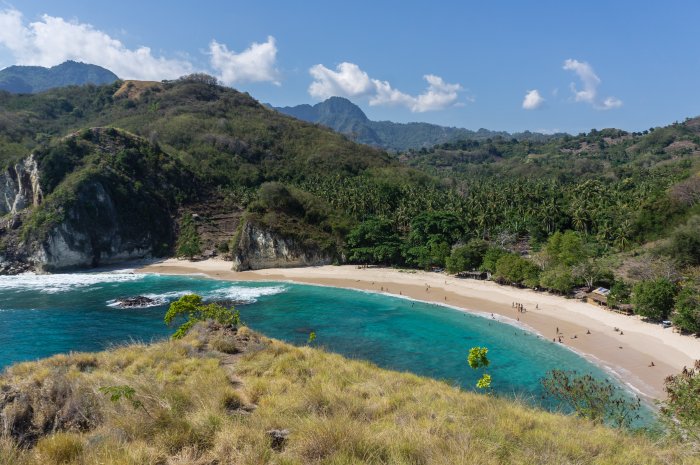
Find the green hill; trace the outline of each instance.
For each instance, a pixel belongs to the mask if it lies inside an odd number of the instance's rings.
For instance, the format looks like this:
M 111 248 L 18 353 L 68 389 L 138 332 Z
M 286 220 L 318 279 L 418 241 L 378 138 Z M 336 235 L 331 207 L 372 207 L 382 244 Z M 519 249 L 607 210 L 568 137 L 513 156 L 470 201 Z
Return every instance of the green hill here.
M 6 91 L 12 93 L 33 93 L 42 92 L 49 89 L 74 85 L 94 84 L 95 85 L 108 84 L 118 80 L 117 76 L 109 70 L 96 65 L 81 63 L 73 61 L 67 61 L 61 64 L 48 68 L 37 66 L 11 66 L 0 70 L 0 91 Z
M 608 129 L 558 138 L 525 140 L 496 136 L 481 140 L 469 139 L 394 155 L 353 141 L 329 129 L 292 118 L 261 105 L 249 95 L 219 85 L 210 76 L 196 75 L 169 82 L 119 81 L 109 85 L 60 88 L 37 94 L 0 94 L 0 272 L 85 266 L 138 257 L 175 254 L 182 219 L 186 217 L 194 255 L 228 257 L 237 269 L 353 262 L 425 268 L 447 267 L 454 272 L 482 270 L 500 282 L 570 294 L 575 288 L 602 286 L 621 290 L 618 303 L 636 303 L 652 319 L 672 318 L 689 331 L 700 332 L 700 314 L 692 303 L 700 291 L 700 236 L 695 225 L 700 221 L 700 125 L 697 118 L 639 133 Z M 636 297 L 659 280 L 674 293 L 662 306 L 647 306 Z M 102 231 L 118 231 L 114 236 L 86 234 L 78 225 L 91 224 Z M 102 216 L 87 213 L 104 207 L 95 197 L 115 205 L 113 214 Z M 139 213 L 139 220 L 119 215 L 117 207 Z M 339 99 L 330 101 L 333 107 L 347 105 Z M 561 240 L 572 250 L 561 252 Z M 118 245 L 105 251 L 106 242 Z
M 539 411 L 510 400 L 464 392 L 445 383 L 408 374 L 382 370 L 367 362 L 353 361 L 309 347 L 298 348 L 257 335 L 244 327 L 236 331 L 211 324 L 199 326 L 184 339 L 149 345 L 135 344 L 100 353 L 75 353 L 12 366 L 0 378 L 0 403 L 4 432 L 0 440 L 0 463 L 18 465 L 42 464 L 249 463 L 302 464 L 504 464 L 685 464 L 698 463 L 689 446 L 673 441 L 664 442 L 600 426 L 572 417 Z

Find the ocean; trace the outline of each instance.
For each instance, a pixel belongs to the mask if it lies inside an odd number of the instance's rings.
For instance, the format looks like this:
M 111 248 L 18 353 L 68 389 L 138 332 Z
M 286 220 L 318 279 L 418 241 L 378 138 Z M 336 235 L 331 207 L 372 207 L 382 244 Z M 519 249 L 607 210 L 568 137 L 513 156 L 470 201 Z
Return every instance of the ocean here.
M 201 294 L 206 301 L 235 302 L 244 323 L 267 336 L 298 345 L 306 344 L 310 333 L 316 333 L 315 345 L 348 357 L 370 361 L 381 367 L 430 377 L 471 390 L 481 375 L 468 367 L 467 354 L 472 346 L 488 347 L 493 391 L 498 394 L 515 397 L 552 409 L 558 406 L 543 393 L 539 380 L 551 369 L 566 369 L 610 379 L 609 373 L 570 350 L 516 326 L 446 307 L 373 293 L 327 287 L 275 282 L 237 282 L 219 281 L 197 276 L 166 276 L 121 270 L 108 272 L 40 275 L 0 276 L 0 369 L 16 362 L 32 360 L 70 351 L 96 351 L 135 341 L 157 341 L 168 337 L 175 330 L 163 324 L 163 316 L 169 303 L 188 293 Z M 115 299 L 140 295 L 156 299 L 156 305 L 145 308 L 119 308 L 114 305 Z

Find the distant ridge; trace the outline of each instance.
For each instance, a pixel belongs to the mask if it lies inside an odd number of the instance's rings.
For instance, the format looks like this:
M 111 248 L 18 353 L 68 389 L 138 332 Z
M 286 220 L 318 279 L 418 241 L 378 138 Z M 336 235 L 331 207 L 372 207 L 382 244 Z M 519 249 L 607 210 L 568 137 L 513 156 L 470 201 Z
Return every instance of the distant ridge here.
M 323 125 L 348 136 L 358 142 L 395 151 L 417 150 L 464 139 L 481 140 L 498 137 L 541 141 L 559 137 L 564 134 L 547 135 L 539 133 L 525 132 L 512 134 L 507 132 L 482 129 L 475 131 L 462 128 L 448 127 L 426 123 L 397 123 L 389 121 L 371 121 L 357 105 L 342 97 L 332 97 L 315 105 L 304 104 L 296 106 L 271 107 L 282 113 L 305 121 Z
M 112 72 L 99 66 L 73 61 L 67 61 L 59 65 L 48 68 L 37 66 L 11 66 L 0 71 L 0 89 L 12 93 L 37 93 L 54 88 L 75 85 L 93 84 L 98 85 L 112 83 L 120 78 Z

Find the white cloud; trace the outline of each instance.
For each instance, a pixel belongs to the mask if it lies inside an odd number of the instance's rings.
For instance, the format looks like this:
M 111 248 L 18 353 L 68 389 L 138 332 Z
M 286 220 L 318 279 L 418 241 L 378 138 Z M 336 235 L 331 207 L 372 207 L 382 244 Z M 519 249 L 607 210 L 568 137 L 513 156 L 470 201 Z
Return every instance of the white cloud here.
M 228 50 L 227 46 L 214 40 L 210 43 L 211 65 L 219 74 L 218 78 L 225 84 L 230 85 L 245 82 L 272 82 L 279 85 L 278 77 L 279 73 L 275 67 L 276 61 L 277 49 L 274 37 L 269 36 L 264 43 L 253 43 L 249 48 L 238 54 Z
M 13 8 L 0 10 L 0 45 L 9 51 L 17 64 L 28 65 L 53 66 L 68 60 L 81 61 L 105 67 L 124 79 L 160 80 L 177 78 L 200 70 L 188 60 L 169 58 L 155 55 L 149 47 L 142 46 L 132 49 L 89 24 L 63 20 L 63 18 L 43 15 L 39 21 L 25 23 L 21 12 Z M 270 36 L 264 44 L 254 43 L 246 50 L 238 54 L 228 50 L 227 46 L 213 40 L 210 45 L 210 64 L 223 82 L 230 85 L 241 82 L 271 81 L 277 83 L 277 73 L 275 66 L 277 49 L 274 38 Z
M 533 89 L 528 91 L 527 92 L 522 103 L 522 108 L 528 110 L 533 110 L 541 107 L 545 100 L 540 94 L 537 89 Z
M 576 84 L 572 82 L 570 87 L 574 95 L 575 102 L 582 102 L 591 104 L 595 108 L 601 110 L 606 110 L 616 108 L 622 106 L 622 101 L 615 97 L 608 97 L 601 101 L 598 99 L 598 87 L 602 81 L 595 73 L 593 69 L 588 63 L 579 61 L 574 59 L 568 59 L 564 61 L 563 70 L 572 71 L 577 75 L 581 82 L 583 88 L 579 90 Z
M 618 108 L 622 106 L 623 102 L 619 99 L 615 97 L 607 97 L 602 103 L 602 109 L 609 109 Z
M 372 78 L 355 63 L 342 62 L 333 71 L 321 64 L 314 65 L 309 71 L 314 80 L 310 85 L 308 90 L 310 95 L 317 99 L 325 99 L 334 96 L 340 96 L 352 98 L 369 97 L 369 104 L 373 106 L 384 105 L 397 105 L 406 107 L 413 112 L 422 112 L 440 110 L 458 104 L 459 93 L 462 89 L 462 85 L 446 83 L 441 77 L 430 74 L 423 77 L 428 83 L 428 88 L 422 93 L 416 96 L 412 96 L 392 87 L 389 82 Z
M 79 60 L 99 65 L 110 69 L 122 78 L 153 79 L 173 78 L 193 72 L 193 66 L 185 61 L 153 56 L 149 47 L 128 48 L 119 41 L 87 24 L 66 21 L 62 18 L 43 15 L 40 21 L 24 24 L 21 12 L 14 9 L 0 10 L 0 44 L 11 52 L 18 64 L 46 66 L 53 66 L 67 60 Z
M 323 100 L 333 96 L 355 97 L 368 96 L 375 88 L 367 73 L 361 70 L 356 64 L 344 62 L 336 66 L 336 72 L 320 64 L 315 65 L 310 68 L 309 72 L 314 79 L 308 90 L 310 95 L 315 98 Z

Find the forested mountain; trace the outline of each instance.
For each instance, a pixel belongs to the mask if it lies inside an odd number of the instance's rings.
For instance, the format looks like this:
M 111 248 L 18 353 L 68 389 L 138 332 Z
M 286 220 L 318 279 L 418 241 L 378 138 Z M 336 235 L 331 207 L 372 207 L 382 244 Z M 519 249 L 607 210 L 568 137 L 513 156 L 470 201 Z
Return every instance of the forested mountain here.
M 53 88 L 75 85 L 93 84 L 97 85 L 113 83 L 119 78 L 110 71 L 99 66 L 72 61 L 67 61 L 61 64 L 48 68 L 37 66 L 11 66 L 0 70 L 0 89 L 12 93 L 37 93 Z
M 482 140 L 469 139 L 396 155 L 354 142 L 326 128 L 296 120 L 261 105 L 250 96 L 218 85 L 208 76 L 196 75 L 169 82 L 120 81 L 110 85 L 61 88 L 35 95 L 0 95 L 0 263 L 5 272 L 19 272 L 29 267 L 51 269 L 92 265 L 149 255 L 221 254 L 230 258 L 238 269 L 340 262 L 371 263 L 427 268 L 447 266 L 453 272 L 481 270 L 500 282 L 570 293 L 575 287 L 601 285 L 614 289 L 611 302 L 632 302 L 645 317 L 674 319 L 687 330 L 700 331 L 700 312 L 697 304 L 700 286 L 700 118 L 636 134 L 614 129 L 539 141 L 496 136 Z M 660 293 L 667 296 L 661 303 L 644 301 Z
M 561 137 L 564 133 L 551 136 L 527 131 L 522 133 L 510 134 L 506 132 L 481 129 L 474 131 L 462 128 L 440 126 L 433 124 L 417 122 L 409 123 L 397 123 L 389 121 L 371 121 L 358 106 L 345 98 L 333 97 L 312 106 L 307 104 L 290 107 L 273 107 L 278 111 L 304 121 L 320 124 L 346 135 L 354 141 L 398 152 L 414 149 L 429 148 L 435 145 L 466 139 L 473 140 L 483 140 L 496 137 L 541 141 Z

